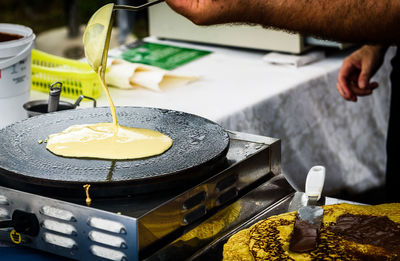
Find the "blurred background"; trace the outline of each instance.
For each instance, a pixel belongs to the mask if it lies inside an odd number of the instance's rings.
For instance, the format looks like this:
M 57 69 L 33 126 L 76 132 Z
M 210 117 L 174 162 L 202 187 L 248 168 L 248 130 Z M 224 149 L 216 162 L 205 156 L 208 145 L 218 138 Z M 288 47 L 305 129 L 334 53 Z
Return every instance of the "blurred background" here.
M 36 48 L 48 53 L 68 58 L 78 59 L 84 57 L 82 41 L 82 35 L 86 24 L 95 11 L 105 4 L 113 2 L 115 3 L 137 5 L 143 4 L 146 0 L 121 0 L 117 1 L 103 0 L 35 0 L 0 0 L 0 23 L 9 23 L 25 25 L 31 28 L 36 35 Z M 131 12 L 123 17 L 117 17 L 121 15 L 118 10 L 112 32 L 111 47 L 115 47 L 119 44 L 131 42 L 148 36 L 148 19 L 146 10 L 135 13 Z M 124 31 L 129 31 L 129 35 L 119 35 L 121 25 Z M 117 21 L 121 18 L 124 24 Z M 130 19 L 130 24 L 127 23 Z

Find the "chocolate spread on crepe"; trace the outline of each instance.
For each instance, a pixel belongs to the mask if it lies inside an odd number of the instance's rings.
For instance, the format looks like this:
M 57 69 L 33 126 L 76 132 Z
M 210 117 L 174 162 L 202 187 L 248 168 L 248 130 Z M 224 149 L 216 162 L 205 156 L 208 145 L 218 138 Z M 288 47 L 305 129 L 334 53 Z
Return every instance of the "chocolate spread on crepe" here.
M 368 244 L 381 247 L 394 252 L 400 253 L 400 227 L 386 216 L 381 217 L 364 215 L 343 214 L 337 218 L 336 224 L 329 226 L 328 229 L 338 235 L 350 241 L 362 244 Z M 300 253 L 310 251 L 316 248 L 318 244 L 318 239 L 320 228 L 317 226 L 296 217 L 294 228 L 290 241 L 289 248 L 292 251 Z M 295 229 L 298 233 L 294 233 Z
M 300 219 L 297 214 L 296 218 L 293 231 L 291 235 L 290 240 L 289 247 L 290 251 L 301 252 L 299 253 L 310 251 L 316 248 L 318 244 L 318 239 L 320 231 L 320 223 L 316 224 L 313 224 Z
M 377 217 L 379 216 L 360 215 L 344 214 L 339 216 L 335 224 L 328 227 L 328 229 L 346 239 L 355 242 L 363 244 L 368 244 L 381 247 L 396 253 L 400 253 L 400 226 L 385 216 Z

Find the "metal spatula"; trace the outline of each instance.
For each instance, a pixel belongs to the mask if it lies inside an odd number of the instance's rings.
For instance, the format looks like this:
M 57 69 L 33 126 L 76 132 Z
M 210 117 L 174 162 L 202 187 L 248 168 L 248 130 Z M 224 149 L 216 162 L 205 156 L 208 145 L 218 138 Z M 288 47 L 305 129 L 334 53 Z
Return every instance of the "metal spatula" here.
M 300 207 L 298 210 L 298 218 L 295 223 L 289 246 L 289 250 L 296 252 L 306 252 L 312 250 L 317 246 L 320 228 L 322 221 L 324 211 L 322 207 L 318 206 L 322 191 L 325 179 L 325 168 L 322 166 L 313 166 L 308 173 L 306 180 L 305 191 L 301 198 L 296 198 L 291 202 Z
M 123 9 L 133 11 L 137 11 L 148 7 L 164 1 L 165 0 L 157 0 L 138 6 L 116 5 L 112 3 L 106 5 L 97 10 L 93 16 L 90 19 L 84 32 L 83 39 L 85 54 L 91 67 L 97 72 L 101 67 L 101 74 L 103 78 L 107 62 L 107 58 L 109 46 L 109 41 L 111 33 L 112 25 L 114 17 L 114 10 L 118 10 Z

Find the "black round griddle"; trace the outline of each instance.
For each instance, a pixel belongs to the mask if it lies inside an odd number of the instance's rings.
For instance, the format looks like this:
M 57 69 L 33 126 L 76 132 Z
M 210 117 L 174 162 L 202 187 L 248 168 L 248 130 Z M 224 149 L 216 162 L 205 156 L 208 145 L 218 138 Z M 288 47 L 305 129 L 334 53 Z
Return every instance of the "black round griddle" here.
M 82 159 L 61 157 L 53 154 L 46 149 L 46 143 L 39 144 L 39 140 L 45 140 L 50 134 L 57 133 L 72 125 L 79 124 L 86 124 L 112 121 L 112 116 L 108 107 L 62 111 L 33 117 L 19 122 L 0 130 L 0 184 L 25 191 L 60 197 L 80 197 L 84 194 L 83 185 L 90 184 L 90 196 L 95 197 L 105 197 L 122 196 L 148 193 L 185 186 L 204 178 L 215 168 L 223 164 L 229 145 L 229 137 L 222 127 L 204 118 L 194 115 L 177 111 L 142 107 L 117 107 L 118 124 L 125 126 L 152 129 L 163 133 L 173 138 L 173 145 L 169 150 L 158 156 L 134 160 L 124 160 L 118 161 L 95 159 Z

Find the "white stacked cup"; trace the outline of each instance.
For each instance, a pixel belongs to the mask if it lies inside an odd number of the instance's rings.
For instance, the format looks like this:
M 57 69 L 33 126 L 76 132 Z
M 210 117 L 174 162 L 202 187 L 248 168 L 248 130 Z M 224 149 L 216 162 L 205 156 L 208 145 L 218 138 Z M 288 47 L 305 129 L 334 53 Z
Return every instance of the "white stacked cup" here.
M 29 100 L 29 93 L 31 85 L 31 53 L 34 43 L 35 35 L 31 29 L 25 26 L 13 24 L 0 23 L 0 33 L 19 35 L 23 37 L 19 39 L 0 42 L 0 129 L 17 121 L 27 117 L 27 112 L 22 108 L 23 104 Z

